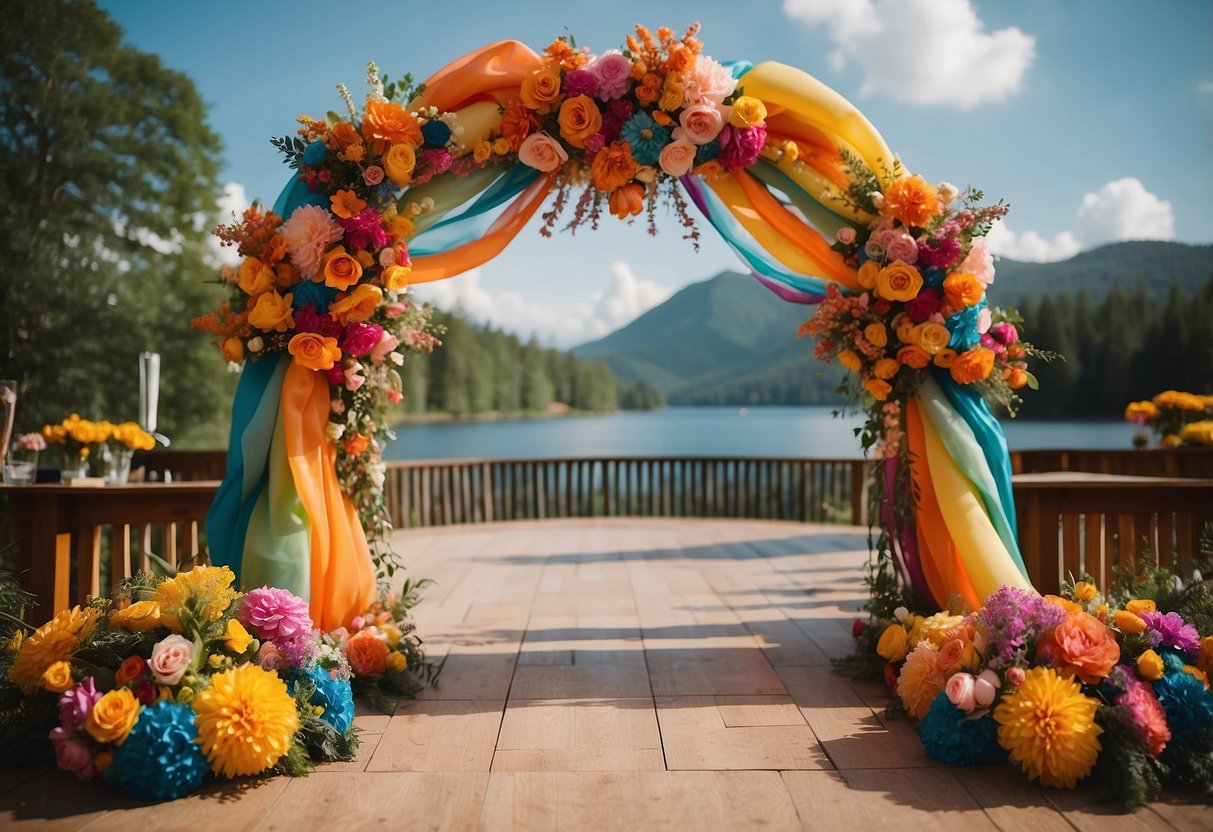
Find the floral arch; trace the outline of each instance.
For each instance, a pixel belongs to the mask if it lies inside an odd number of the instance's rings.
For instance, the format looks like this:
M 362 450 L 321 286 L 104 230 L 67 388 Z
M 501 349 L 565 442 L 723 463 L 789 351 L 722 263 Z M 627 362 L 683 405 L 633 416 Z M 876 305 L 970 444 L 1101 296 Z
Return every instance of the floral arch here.
M 517 41 L 495 43 L 455 61 L 415 88 L 369 73 L 370 93 L 361 111 L 342 87 L 349 114 L 301 119 L 298 134 L 275 141 L 295 173 L 270 212 L 255 207 L 218 234 L 245 258 L 227 274 L 232 300 L 195 324 L 214 335 L 229 360 L 246 362 L 234 404 L 227 473 L 207 521 L 211 558 L 237 572 L 243 586 L 280 586 L 310 600 L 313 619 L 326 631 L 344 624 L 372 602 L 376 567 L 391 569 L 382 496 L 386 406 L 400 399 L 401 351 L 433 347 L 423 312 L 403 300 L 408 285 L 456 276 L 495 257 L 554 195 L 540 232 L 548 236 L 564 210 L 573 212 L 569 225 L 597 224 L 604 211 L 628 219 L 669 204 L 693 244 L 699 237 L 690 206 L 730 245 L 762 284 L 789 302 L 819 305 L 801 331 L 817 337 L 816 355 L 843 363 L 869 417 L 862 444 L 880 459 L 880 549 L 919 596 L 944 608 L 958 594 L 973 607 L 1001 586 L 1030 587 L 1017 542 L 1006 443 L 987 400 L 1014 407 L 1016 389 L 1030 382 L 1014 314 L 990 308 L 984 295 L 994 268 L 980 238 L 1006 206 L 979 207 L 981 193 L 931 185 L 906 171 L 868 120 L 845 99 L 807 73 L 780 63 L 718 62 L 704 55 L 694 26 L 683 35 L 639 28 L 622 49 L 595 56 L 562 38 L 539 54 Z

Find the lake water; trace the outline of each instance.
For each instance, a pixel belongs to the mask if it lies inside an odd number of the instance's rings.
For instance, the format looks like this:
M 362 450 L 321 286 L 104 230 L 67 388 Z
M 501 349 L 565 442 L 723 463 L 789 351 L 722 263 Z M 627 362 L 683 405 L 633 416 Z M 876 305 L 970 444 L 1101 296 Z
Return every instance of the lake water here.
M 835 419 L 831 407 L 673 407 L 658 411 L 616 413 L 602 416 L 474 422 L 449 422 L 400 426 L 385 455 L 390 459 L 604 457 L 609 456 L 724 456 L 860 458 L 859 446 L 852 430 L 863 422 L 860 418 Z M 1130 448 L 1134 425 L 1121 421 L 1041 421 L 1005 420 L 1003 424 L 1011 450 L 1054 448 Z

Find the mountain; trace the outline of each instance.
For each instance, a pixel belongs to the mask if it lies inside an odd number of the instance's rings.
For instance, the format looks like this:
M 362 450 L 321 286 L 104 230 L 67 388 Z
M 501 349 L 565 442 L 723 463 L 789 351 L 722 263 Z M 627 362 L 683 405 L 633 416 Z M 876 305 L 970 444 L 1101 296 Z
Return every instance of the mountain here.
M 812 307 L 785 303 L 748 275 L 728 272 L 685 287 L 663 303 L 605 338 L 573 348 L 576 356 L 606 363 L 622 382 L 648 381 L 660 390 L 671 404 L 808 404 L 838 401 L 834 390 L 844 374 L 838 366 L 824 366 L 812 358 L 812 341 L 794 338 L 799 324 L 812 313 Z M 1040 264 L 1001 259 L 997 266 L 997 278 L 989 293 L 993 304 L 1014 306 L 1043 295 L 1087 293 L 1094 302 L 1102 301 L 1115 285 L 1130 292 L 1145 284 L 1150 295 L 1164 301 L 1167 287 L 1175 285 L 1188 294 L 1196 294 L 1213 274 L 1213 247 L 1161 242 L 1128 242 L 1104 246 L 1061 262 Z

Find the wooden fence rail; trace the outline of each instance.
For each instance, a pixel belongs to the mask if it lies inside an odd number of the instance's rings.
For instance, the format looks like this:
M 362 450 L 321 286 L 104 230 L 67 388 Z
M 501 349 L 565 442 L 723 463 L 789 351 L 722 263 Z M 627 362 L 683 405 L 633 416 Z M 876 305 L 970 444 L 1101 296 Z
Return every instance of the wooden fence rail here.
M 861 460 L 811 459 L 661 457 L 621 457 L 530 460 L 459 460 L 391 462 L 388 466 L 386 493 L 393 525 L 399 528 L 545 518 L 637 516 L 646 517 L 736 517 L 819 522 L 866 523 L 865 462 Z

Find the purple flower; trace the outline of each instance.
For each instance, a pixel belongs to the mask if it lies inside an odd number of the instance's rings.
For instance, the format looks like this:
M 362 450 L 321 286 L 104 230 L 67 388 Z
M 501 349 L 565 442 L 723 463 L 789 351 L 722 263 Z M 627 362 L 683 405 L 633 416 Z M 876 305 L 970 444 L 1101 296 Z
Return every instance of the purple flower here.
M 320 633 L 316 628 L 309 628 L 291 637 L 280 639 L 276 642 L 280 656 L 291 668 L 302 668 L 308 666 L 314 662 L 318 655 L 320 647 Z
M 1180 615 L 1174 612 L 1163 613 L 1157 612 L 1147 612 L 1140 616 L 1151 630 L 1158 633 L 1161 646 L 1175 648 L 1194 657 L 1199 654 L 1200 642 L 1199 634 L 1194 626 L 1185 622 Z
M 370 323 L 353 323 L 348 326 L 339 343 L 343 351 L 355 357 L 360 357 L 369 353 L 378 343 L 383 331 L 381 325 Z
M 1065 611 L 1030 591 L 1004 586 L 987 598 L 984 607 L 976 615 L 977 624 L 985 633 L 991 668 L 996 670 L 1014 665 L 1026 665 L 1041 636 L 1058 626 L 1065 616 Z
M 382 216 L 373 208 L 367 207 L 355 216 L 348 218 L 338 218 L 337 222 L 345 231 L 344 240 L 351 249 L 382 248 L 387 244 L 387 235 L 382 226 Z
M 59 701 L 59 713 L 62 726 L 66 731 L 71 732 L 82 728 L 97 701 L 101 698 L 102 694 L 96 690 L 94 679 L 90 676 L 60 696 Z
M 308 304 L 295 311 L 294 318 L 297 332 L 313 332 L 324 336 L 337 338 L 342 332 L 342 327 L 328 314 L 318 314 L 316 308 L 313 304 Z
M 765 143 L 766 135 L 766 126 L 759 125 L 743 128 L 736 128 L 729 124 L 722 131 L 719 138 L 721 149 L 718 161 L 727 169 L 745 168 L 757 161 Z
M 596 96 L 598 89 L 598 82 L 596 78 L 591 72 L 584 70 L 571 70 L 566 73 L 563 84 L 564 90 L 569 96 L 585 95 Z
M 244 625 L 254 630 L 259 637 L 276 641 L 281 649 L 282 641 L 307 631 L 313 627 L 307 603 L 288 591 L 266 586 L 246 593 L 239 602 L 238 615 Z

